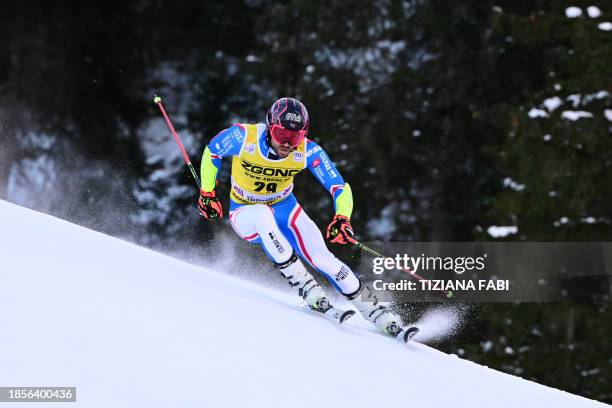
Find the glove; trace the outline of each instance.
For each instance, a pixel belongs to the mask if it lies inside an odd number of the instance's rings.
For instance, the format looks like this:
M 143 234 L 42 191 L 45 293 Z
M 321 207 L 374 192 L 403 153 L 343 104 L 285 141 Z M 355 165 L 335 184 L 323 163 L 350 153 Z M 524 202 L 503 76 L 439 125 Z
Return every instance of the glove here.
M 222 218 L 223 214 L 221 203 L 214 190 L 210 192 L 207 192 L 203 190 L 200 190 L 200 196 L 198 202 L 198 209 L 200 213 L 204 218 L 208 220 L 212 220 Z
M 331 243 L 343 244 L 352 243 L 354 240 L 354 234 L 350 223 L 350 219 L 343 215 L 336 215 L 328 227 L 326 237 Z

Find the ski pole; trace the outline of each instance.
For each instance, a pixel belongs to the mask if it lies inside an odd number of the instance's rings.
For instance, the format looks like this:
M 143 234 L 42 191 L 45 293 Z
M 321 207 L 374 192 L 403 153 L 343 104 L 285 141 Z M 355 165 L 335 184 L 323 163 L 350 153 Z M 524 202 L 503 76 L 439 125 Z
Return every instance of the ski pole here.
M 349 242 L 372 255 L 381 258 L 390 258 L 383 255 L 373 249 L 358 241 L 354 239 L 349 237 Z M 426 281 L 429 279 L 424 278 L 408 268 L 397 268 L 397 269 L 407 273 L 412 277 L 417 280 L 422 281 Z M 453 298 L 453 292 L 440 289 L 440 293 L 441 292 L 448 298 Z
M 184 159 L 190 170 L 197 184 L 199 189 L 201 188 L 201 183 L 199 178 L 194 168 L 184 147 L 168 116 L 162 104 L 160 96 L 154 95 L 154 101 L 158 106 L 165 119 L 168 126 L 173 135 L 175 140 L 179 146 L 183 155 Z

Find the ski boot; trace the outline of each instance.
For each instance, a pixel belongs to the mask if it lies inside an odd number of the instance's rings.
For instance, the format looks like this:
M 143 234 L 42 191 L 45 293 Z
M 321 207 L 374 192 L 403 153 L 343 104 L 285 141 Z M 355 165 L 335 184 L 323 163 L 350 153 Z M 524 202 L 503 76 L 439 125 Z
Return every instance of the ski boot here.
M 298 294 L 306 303 L 310 308 L 324 314 L 333 308 L 320 286 L 313 277 L 306 269 L 294 251 L 289 260 L 282 263 L 275 263 L 275 267 L 279 270 L 281 274 L 288 282 L 290 286 L 298 288 Z
M 356 307 L 363 317 L 385 333 L 396 338 L 403 330 L 400 320 L 385 306 L 381 304 L 376 296 L 366 287 L 364 283 L 360 280 L 360 285 L 358 289 L 355 293 L 349 295 L 345 295 L 350 302 Z

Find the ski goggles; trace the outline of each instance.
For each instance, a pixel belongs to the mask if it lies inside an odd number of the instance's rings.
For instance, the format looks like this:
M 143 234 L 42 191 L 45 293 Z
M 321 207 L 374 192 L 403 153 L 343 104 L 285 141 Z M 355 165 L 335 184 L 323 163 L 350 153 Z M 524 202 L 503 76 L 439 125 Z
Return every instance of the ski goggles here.
M 288 142 L 292 147 L 298 146 L 302 142 L 308 131 L 307 129 L 303 129 L 298 131 L 288 130 L 277 124 L 273 124 L 270 128 L 270 135 L 273 140 L 278 143 L 282 145 Z

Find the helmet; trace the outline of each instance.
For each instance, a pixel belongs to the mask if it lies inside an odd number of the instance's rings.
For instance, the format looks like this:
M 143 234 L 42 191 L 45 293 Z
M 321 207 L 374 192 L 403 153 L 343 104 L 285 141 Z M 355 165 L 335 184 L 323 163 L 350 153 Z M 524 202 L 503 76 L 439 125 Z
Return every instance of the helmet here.
M 266 116 L 266 124 L 268 128 L 268 135 L 275 141 L 280 144 L 288 143 L 295 147 L 301 143 L 308 132 L 309 126 L 309 117 L 305 106 L 297 99 L 285 97 L 277 100 L 269 109 Z

